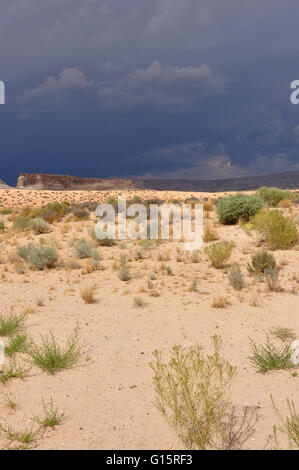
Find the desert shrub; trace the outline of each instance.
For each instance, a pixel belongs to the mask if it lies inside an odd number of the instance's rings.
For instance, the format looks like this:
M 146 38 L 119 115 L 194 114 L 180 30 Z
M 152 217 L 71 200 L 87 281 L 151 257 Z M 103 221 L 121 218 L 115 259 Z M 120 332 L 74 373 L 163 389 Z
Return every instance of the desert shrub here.
M 50 203 L 43 207 L 40 212 L 40 217 L 47 221 L 47 222 L 51 224 L 55 221 L 61 220 L 68 212 L 69 210 L 69 204 L 66 202 L 59 203 L 57 200 L 56 202 Z
M 236 290 L 240 291 L 244 286 L 244 278 L 239 265 L 235 266 L 230 270 L 228 277 L 230 282 L 230 283 L 233 287 Z
M 203 210 L 207 212 L 209 212 L 213 211 L 214 207 L 212 202 L 210 200 L 208 201 L 204 201 L 203 204 Z
M 10 337 L 9 343 L 5 348 L 5 354 L 9 357 L 10 357 L 17 353 L 22 353 L 26 352 L 27 342 L 27 337 L 26 333 L 18 333 L 11 338 Z
M 94 303 L 95 299 L 94 300 L 94 295 L 96 288 L 95 286 L 84 286 L 86 287 L 82 287 L 80 293 L 82 298 L 86 304 L 90 304 Z
M 292 197 L 292 192 L 287 190 L 285 191 L 275 187 L 262 187 L 257 190 L 257 195 L 261 197 L 268 205 L 272 207 L 276 207 L 279 203 L 281 201 L 286 199 L 291 201 Z
M 283 199 L 279 202 L 278 207 L 281 208 L 289 208 L 293 205 L 292 204 L 291 200 L 287 199 Z
M 15 230 L 19 232 L 30 231 L 32 227 L 31 224 L 32 220 L 30 217 L 22 216 L 20 217 L 18 217 L 13 224 L 13 230 Z
M 30 226 L 33 231 L 35 234 L 39 234 L 48 233 L 50 230 L 49 224 L 43 219 L 41 218 L 34 218 L 36 219 L 32 219 L 31 222 Z
M 205 252 L 209 258 L 214 268 L 222 268 L 227 260 L 230 258 L 232 251 L 233 247 L 231 243 L 226 241 L 222 241 L 224 242 L 217 242 L 213 243 L 205 248 Z
M 279 327 L 279 326 L 274 328 L 270 331 L 271 335 L 272 335 L 284 342 L 288 341 L 291 342 L 295 340 L 296 339 L 296 335 L 295 331 L 289 328 L 283 327 Z
M 280 287 L 278 279 L 279 275 L 279 270 L 276 268 L 269 268 L 264 271 L 264 277 L 265 279 L 269 290 L 274 291 L 279 291 L 283 289 Z
M 196 345 L 187 350 L 180 346 L 174 346 L 170 360 L 166 363 L 162 361 L 162 353 L 158 351 L 154 352 L 155 361 L 150 364 L 154 372 L 153 382 L 156 394 L 155 405 L 165 419 L 176 431 L 188 449 L 206 449 L 212 446 L 221 432 L 223 420 L 228 408 L 228 400 L 231 383 L 236 371 L 229 363 L 221 357 L 221 339 L 217 336 L 213 336 L 214 350 L 212 355 L 204 355 L 202 346 Z
M 100 239 L 97 236 L 94 229 L 91 229 L 89 233 L 92 238 L 99 246 L 103 246 L 110 247 L 115 246 L 116 243 L 114 239 L 106 237 Z
M 46 336 L 41 338 L 41 343 L 38 345 L 32 342 L 28 346 L 27 351 L 34 364 L 41 369 L 53 375 L 61 370 L 71 368 L 78 362 L 81 350 L 81 349 L 78 343 L 78 337 L 76 333 L 69 337 L 64 348 L 61 348 L 54 337 L 52 331 Z
M 264 274 L 265 271 L 271 269 L 275 269 L 276 267 L 276 263 L 275 259 L 272 254 L 271 254 L 264 250 L 261 251 L 251 257 L 251 263 L 252 264 L 248 263 L 247 268 L 249 272 L 253 274 L 258 275 Z
M 138 308 L 141 308 L 145 306 L 145 304 L 142 298 L 140 297 L 135 297 L 134 300 L 134 306 Z
M 0 337 L 6 336 L 10 336 L 14 334 L 19 331 L 23 327 L 26 316 L 24 315 L 17 315 L 13 313 L 12 313 L 8 316 L 6 316 L 0 315 Z
M 64 419 L 64 412 L 59 412 L 58 408 L 54 405 L 53 399 L 51 398 L 49 403 L 47 405 L 42 399 L 43 409 L 43 415 L 42 417 L 36 416 L 33 417 L 33 420 L 40 426 L 45 429 L 46 428 L 53 428 L 58 425 L 62 424 L 62 423 Z
M 263 345 L 257 345 L 250 339 L 251 342 L 252 356 L 249 358 L 252 364 L 259 372 L 264 373 L 273 370 L 288 369 L 294 366 L 291 362 L 291 350 L 289 345 L 282 348 L 278 348 L 270 342 L 268 337 L 266 343 Z
M 0 214 L 3 215 L 8 215 L 13 214 L 14 211 L 11 209 L 2 209 L 1 211 L 0 209 Z
M 99 254 L 95 248 L 88 242 L 84 239 L 83 239 L 76 241 L 74 247 L 74 251 L 77 258 L 81 259 L 92 258 L 96 260 L 99 260 Z
M 18 378 L 22 379 L 26 376 L 26 371 L 25 367 L 20 364 L 19 364 L 14 360 L 12 360 L 8 363 L 4 364 L 0 370 L 0 383 L 5 384 L 9 379 L 14 378 Z
M 220 295 L 217 295 L 217 296 L 213 298 L 212 305 L 211 303 L 212 308 L 216 308 L 221 309 L 226 307 L 229 303 L 228 299 L 224 296 Z
M 4 221 L 0 221 L 0 231 L 4 231 L 5 230 L 5 226 L 3 222 Z
M 287 399 L 287 403 L 289 412 L 289 416 L 285 418 L 282 416 L 274 402 L 272 395 L 271 396 L 271 400 L 274 408 L 279 418 L 281 423 L 279 427 L 274 426 L 274 433 L 277 442 L 277 431 L 278 431 L 286 435 L 288 439 L 290 447 L 293 448 L 295 445 L 295 448 L 299 449 L 299 414 L 295 408 L 294 402 Z
M 217 240 L 217 234 L 213 228 L 212 228 L 210 224 L 206 224 L 204 228 L 203 240 L 207 243 L 212 241 Z
M 19 247 L 17 251 L 18 255 L 22 258 L 31 266 L 33 266 L 39 270 L 48 269 L 55 267 L 58 257 L 57 252 L 54 247 L 45 246 L 41 246 L 37 247 L 31 244 Z
M 217 205 L 217 212 L 219 219 L 220 223 L 228 225 L 236 224 L 240 218 L 247 221 L 251 217 L 261 210 L 263 206 L 263 200 L 258 196 L 254 195 L 250 196 L 246 196 L 241 193 L 237 193 L 239 194 L 229 196 L 220 200 Z
M 120 280 L 125 281 L 129 281 L 131 279 L 131 275 L 128 267 L 124 265 L 120 267 L 118 275 Z
M 72 208 L 72 213 L 76 219 L 83 220 L 85 220 L 89 218 L 89 212 L 84 208 L 82 207 Z
M 285 216 L 278 210 L 264 210 L 254 216 L 251 222 L 253 228 L 259 232 L 263 241 L 267 244 L 268 248 L 272 250 L 281 249 L 288 249 L 297 243 L 297 229 L 294 221 L 290 218 Z

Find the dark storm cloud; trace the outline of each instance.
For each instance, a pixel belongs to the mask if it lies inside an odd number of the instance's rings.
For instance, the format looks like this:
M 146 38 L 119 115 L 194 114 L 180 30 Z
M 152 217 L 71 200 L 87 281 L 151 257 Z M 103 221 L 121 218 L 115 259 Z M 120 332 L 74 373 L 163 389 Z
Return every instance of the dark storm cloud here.
M 298 168 L 299 108 L 290 104 L 290 81 L 299 78 L 298 53 L 298 0 L 152 0 L 26 0 L 2 0 L 0 22 L 0 79 L 6 82 L 8 103 L 0 108 L 1 136 L 1 153 L 9 163 L 2 167 L 0 177 L 12 182 L 19 171 L 65 172 L 101 176 L 134 174 L 173 177 L 206 178 L 252 174 Z

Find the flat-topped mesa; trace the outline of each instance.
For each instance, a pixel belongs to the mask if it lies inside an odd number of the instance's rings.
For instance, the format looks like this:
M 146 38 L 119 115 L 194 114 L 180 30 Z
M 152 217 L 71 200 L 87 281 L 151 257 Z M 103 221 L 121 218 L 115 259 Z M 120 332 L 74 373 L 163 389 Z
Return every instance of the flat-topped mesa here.
M 10 187 L 4 182 L 4 181 L 0 179 L 0 189 L 6 189 Z
M 94 178 L 76 177 L 68 175 L 37 174 L 36 174 L 21 174 L 18 179 L 17 188 L 41 190 L 90 190 L 135 189 L 136 185 L 132 179 L 114 178 L 103 179 L 99 178 Z

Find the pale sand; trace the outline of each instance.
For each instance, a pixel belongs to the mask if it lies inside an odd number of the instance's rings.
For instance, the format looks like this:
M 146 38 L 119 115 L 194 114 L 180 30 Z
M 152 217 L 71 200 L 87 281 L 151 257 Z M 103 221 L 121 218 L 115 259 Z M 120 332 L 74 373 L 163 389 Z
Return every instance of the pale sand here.
M 227 279 L 227 271 L 212 268 L 205 254 L 201 251 L 199 263 L 176 262 L 176 247 L 183 244 L 169 241 L 144 252 L 146 258 L 140 262 L 134 260 L 134 254 L 140 247 L 129 240 L 126 248 L 99 248 L 105 270 L 84 274 L 79 270 L 67 270 L 63 267 L 41 272 L 26 270 L 25 274 L 17 274 L 14 265 L 17 246 L 26 242 L 38 242 L 39 238 L 59 241 L 59 254 L 62 261 L 72 257 L 72 249 L 69 245 L 70 240 L 84 237 L 90 240 L 88 232 L 97 221 L 93 215 L 88 222 L 71 222 L 68 231 L 63 233 L 64 222 L 54 224 L 52 233 L 37 236 L 0 232 L 1 253 L 0 278 L 1 314 L 13 307 L 16 313 L 21 313 L 29 306 L 35 307 L 35 312 L 27 314 L 26 331 L 36 340 L 50 329 L 61 343 L 77 328 L 84 353 L 78 366 L 51 376 L 34 367 L 30 369 L 28 377 L 23 380 L 13 379 L 0 387 L 1 403 L 5 403 L 5 394 L 12 394 L 18 406 L 14 412 L 1 404 L 1 424 L 10 424 L 20 430 L 30 426 L 31 415 L 41 414 L 43 397 L 47 402 L 51 396 L 59 409 L 65 410 L 66 418 L 63 424 L 45 433 L 37 442 L 36 449 L 178 449 L 184 446 L 153 405 L 152 371 L 148 365 L 155 349 L 169 350 L 175 344 L 190 345 L 201 343 L 211 351 L 211 335 L 218 334 L 223 338 L 223 356 L 239 369 L 233 388 L 232 403 L 237 406 L 258 406 L 261 417 L 254 436 L 245 444 L 245 448 L 264 448 L 275 424 L 279 422 L 270 400 L 271 393 L 284 416 L 287 411 L 286 398 L 293 400 L 299 411 L 298 385 L 299 377 L 292 376 L 290 371 L 277 371 L 261 375 L 254 370 L 248 358 L 250 351 L 249 337 L 259 344 L 265 341 L 267 332 L 277 325 L 294 329 L 299 340 L 298 294 L 299 278 L 299 252 L 296 248 L 289 251 L 276 251 L 274 255 L 281 267 L 280 275 L 283 292 L 268 292 L 266 286 L 248 275 L 246 266 L 251 257 L 258 249 L 254 240 L 239 226 L 219 226 L 214 211 L 210 217 L 220 239 L 234 241 L 236 245 L 229 263 L 239 262 L 246 281 L 246 288 L 239 293 L 233 290 Z M 86 192 L 48 192 L 4 190 L 0 192 L 0 207 L 30 206 L 55 200 L 83 201 L 93 199 L 93 194 Z M 123 283 L 112 268 L 113 261 L 118 261 L 120 254 L 128 254 L 133 280 Z M 94 284 L 98 287 L 95 304 L 86 305 L 80 297 L 80 287 Z M 142 197 L 185 198 L 199 193 L 183 193 L 144 191 Z M 171 259 L 164 264 L 171 266 L 174 276 L 168 276 L 160 271 L 161 262 L 157 257 L 168 252 Z M 226 296 L 231 304 L 223 309 L 211 308 L 213 298 L 219 294 Z M 157 271 L 153 284 L 160 294 L 157 298 L 151 297 L 147 286 L 148 274 L 152 271 Z M 133 298 L 139 296 L 146 302 L 143 308 L 134 307 Z M 189 291 L 193 280 L 197 280 L 198 292 Z M 96 200 L 103 200 L 117 192 L 108 191 Z M 250 306 L 252 295 L 257 296 L 258 306 Z M 0 216 L 8 227 L 10 216 Z M 45 302 L 43 306 L 35 306 L 39 297 Z M 220 197 L 218 195 L 203 193 L 204 197 Z M 287 440 L 281 439 L 282 447 L 287 448 Z M 293 215 L 298 213 L 298 206 L 293 206 Z M 267 448 L 275 447 L 272 439 Z M 87 263 L 80 260 L 82 267 Z

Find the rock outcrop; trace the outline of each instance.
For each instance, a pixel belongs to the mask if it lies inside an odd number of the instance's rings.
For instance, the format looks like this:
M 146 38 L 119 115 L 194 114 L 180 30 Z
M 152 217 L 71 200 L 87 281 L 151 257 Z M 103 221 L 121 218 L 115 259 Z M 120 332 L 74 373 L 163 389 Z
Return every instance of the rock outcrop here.
M 17 188 L 41 190 L 90 190 L 135 189 L 136 185 L 132 179 L 112 178 L 105 179 L 95 178 L 76 177 L 68 175 L 35 174 L 21 174 L 18 179 Z
M 9 188 L 9 186 L 0 179 L 0 189 L 5 189 Z
M 294 171 L 277 174 L 250 176 L 248 177 L 212 180 L 183 180 L 173 179 L 163 180 L 159 179 L 151 180 L 135 180 L 136 185 L 141 189 L 164 190 L 170 191 L 205 192 L 215 192 L 236 191 L 255 190 L 263 186 L 273 187 L 274 186 L 283 189 L 299 189 L 299 171 Z

